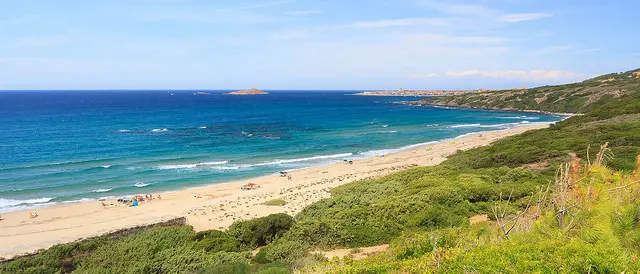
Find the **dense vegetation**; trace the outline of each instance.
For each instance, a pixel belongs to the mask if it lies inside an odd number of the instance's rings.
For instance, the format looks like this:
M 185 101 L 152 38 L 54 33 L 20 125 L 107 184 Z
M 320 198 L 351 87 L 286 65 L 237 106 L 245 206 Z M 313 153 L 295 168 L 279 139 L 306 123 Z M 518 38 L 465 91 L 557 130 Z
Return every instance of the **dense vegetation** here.
M 294 220 L 291 216 L 284 214 L 276 214 L 265 217 L 247 221 L 236 222 L 228 231 L 204 231 L 195 233 L 190 226 L 157 227 L 118 237 L 103 236 L 93 240 L 66 244 L 56 245 L 32 257 L 21 258 L 0 266 L 0 273 L 64 273 L 74 271 L 81 273 L 188 273 L 199 271 L 206 273 L 221 273 L 225 271 L 241 270 L 245 272 L 250 271 L 258 273 L 288 273 L 288 267 L 278 264 L 249 265 L 252 256 L 250 251 L 260 245 L 265 245 L 289 229 Z
M 116 238 L 102 237 L 92 241 L 58 245 L 31 257 L 19 259 L 0 265 L 0 273 L 57 273 L 75 271 L 83 273 L 287 273 L 294 271 L 313 273 L 335 273 L 514 272 L 542 272 L 614 273 L 640 271 L 639 253 L 640 247 L 640 165 L 636 157 L 640 152 L 640 92 L 629 88 L 619 95 L 604 97 L 578 109 L 587 113 L 564 120 L 547 129 L 533 131 L 501 140 L 490 146 L 457 153 L 439 166 L 415 168 L 378 179 L 355 182 L 333 189 L 331 198 L 322 200 L 306 208 L 294 218 L 281 214 L 235 223 L 226 231 L 206 231 L 195 233 L 189 225 L 155 228 Z M 361 261 L 346 259 L 329 261 L 312 250 L 340 247 L 363 247 L 391 242 L 390 250 Z M 604 89 L 603 84 L 629 80 L 637 74 L 628 73 L 604 76 L 581 83 L 554 88 L 563 91 L 591 83 Z M 491 220 L 470 225 L 469 217 L 486 213 Z M 564 97 L 549 106 L 563 108 L 571 97 Z M 254 256 L 251 252 L 256 247 L 262 247 Z
M 508 212 L 504 215 L 496 214 L 496 222 L 483 222 L 471 225 L 422 231 L 409 231 L 393 241 L 389 250 L 384 253 L 360 261 L 348 260 L 337 260 L 307 268 L 302 272 L 309 273 L 384 273 L 388 272 L 411 273 L 623 273 L 634 273 L 640 270 L 638 259 L 640 247 L 640 187 L 637 182 L 640 177 L 640 157 L 636 171 L 632 174 L 615 172 L 601 165 L 602 161 L 582 166 L 577 160 L 563 170 L 554 182 L 536 194 L 530 205 L 518 210 L 509 209 L 506 201 L 494 203 L 495 212 Z M 499 224 L 508 229 L 514 227 L 506 234 Z
M 620 97 L 640 90 L 640 69 L 621 73 L 614 73 L 600 76 L 578 83 L 556 86 L 545 86 L 527 89 L 487 91 L 480 93 L 473 93 L 457 96 L 445 96 L 422 99 L 418 104 L 426 104 L 508 110 L 528 110 L 561 113 L 586 113 Z

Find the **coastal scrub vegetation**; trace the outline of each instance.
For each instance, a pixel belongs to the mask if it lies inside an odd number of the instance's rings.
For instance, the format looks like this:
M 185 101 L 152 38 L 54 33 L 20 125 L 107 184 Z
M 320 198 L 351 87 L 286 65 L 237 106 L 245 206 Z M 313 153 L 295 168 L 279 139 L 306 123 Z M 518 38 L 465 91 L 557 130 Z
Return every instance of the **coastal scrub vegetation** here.
M 541 87 L 562 91 L 589 84 L 607 90 L 606 85 L 620 81 L 628 84 L 620 94 L 602 98 L 578 109 L 566 107 L 573 93 L 550 100 L 547 110 L 584 111 L 583 115 L 574 116 L 545 129 L 531 131 L 495 142 L 490 146 L 459 152 L 438 166 L 413 168 L 377 179 L 359 181 L 331 189 L 331 197 L 312 204 L 294 217 L 280 214 L 235 223 L 226 231 L 204 231 L 195 233 L 190 226 L 157 227 L 118 237 L 99 237 L 91 241 L 57 245 L 33 256 L 21 258 L 0 264 L 0 273 L 183 273 L 385 273 L 535 272 L 592 273 L 640 272 L 640 158 L 640 91 L 629 81 L 639 81 L 636 71 L 559 87 Z M 327 261 L 317 250 L 339 248 L 356 248 L 390 243 L 386 252 L 360 260 L 346 258 Z M 470 216 L 487 215 L 489 220 L 471 224 Z M 507 105 L 518 98 L 506 100 Z
M 513 208 L 508 207 L 509 200 L 500 200 L 493 203 L 492 209 L 494 220 L 475 224 L 429 230 L 407 231 L 392 241 L 389 249 L 384 253 L 358 261 L 348 259 L 336 260 L 303 269 L 303 273 L 478 273 L 615 273 L 636 272 L 640 270 L 638 259 L 640 245 L 640 156 L 634 173 L 616 172 L 604 166 L 608 151 L 604 146 L 598 159 L 590 164 L 577 159 L 560 168 L 554 179 L 529 198 L 527 205 Z
M 640 87 L 640 69 L 630 71 L 603 75 L 577 83 L 553 86 L 543 86 L 534 88 L 485 91 L 478 93 L 471 93 L 455 96 L 445 96 L 426 98 L 415 104 L 421 104 L 454 106 L 502 110 L 522 110 L 561 113 L 586 113 L 612 101 L 616 101 L 619 97 L 636 92 Z

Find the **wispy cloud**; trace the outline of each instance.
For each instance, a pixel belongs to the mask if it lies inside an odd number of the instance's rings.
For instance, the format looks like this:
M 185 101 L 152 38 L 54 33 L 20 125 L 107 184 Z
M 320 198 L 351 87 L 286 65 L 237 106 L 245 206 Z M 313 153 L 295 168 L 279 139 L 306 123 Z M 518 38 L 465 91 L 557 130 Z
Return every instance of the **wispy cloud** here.
M 418 25 L 445 25 L 446 23 L 444 20 L 436 18 L 402 18 L 400 19 L 388 19 L 368 21 L 362 21 L 353 23 L 348 26 L 358 28 L 377 28 L 400 27 Z
M 512 23 L 528 21 L 536 20 L 552 16 L 552 14 L 548 13 L 520 13 L 516 14 L 509 14 L 498 17 L 498 21 L 504 22 L 508 22 Z
M 457 35 L 448 35 L 425 33 L 421 33 L 417 34 L 407 34 L 401 37 L 408 42 L 413 43 L 422 43 L 455 44 L 498 44 L 513 41 L 513 39 L 503 37 L 487 36 L 479 36 Z
M 466 70 L 464 71 L 450 71 L 442 73 L 437 73 L 419 74 L 411 75 L 412 78 L 422 78 L 445 77 L 479 77 L 518 80 L 528 82 L 555 82 L 572 81 L 584 79 L 588 77 L 586 74 L 570 71 L 556 70 L 493 70 L 488 71 L 486 70 Z
M 298 16 L 311 15 L 316 14 L 320 14 L 323 12 L 320 10 L 293 10 L 288 12 L 285 14 L 291 15 Z

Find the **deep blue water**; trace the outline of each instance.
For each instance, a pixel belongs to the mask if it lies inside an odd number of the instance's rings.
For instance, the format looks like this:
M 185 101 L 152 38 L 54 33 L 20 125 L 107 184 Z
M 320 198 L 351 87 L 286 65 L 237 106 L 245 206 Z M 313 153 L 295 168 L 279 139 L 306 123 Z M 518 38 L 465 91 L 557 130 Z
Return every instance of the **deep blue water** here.
M 210 95 L 193 95 L 193 91 L 176 91 L 172 97 L 167 91 L 0 91 L 0 212 L 48 205 L 56 203 L 118 196 L 142 192 L 157 192 L 233 180 L 339 161 L 384 154 L 416 144 L 456 137 L 471 132 L 503 129 L 529 123 L 558 121 L 561 117 L 555 116 L 506 112 L 418 107 L 395 103 L 402 98 L 351 96 L 352 92 L 294 91 L 274 91 L 265 96 L 225 96 L 222 91 L 212 91 Z

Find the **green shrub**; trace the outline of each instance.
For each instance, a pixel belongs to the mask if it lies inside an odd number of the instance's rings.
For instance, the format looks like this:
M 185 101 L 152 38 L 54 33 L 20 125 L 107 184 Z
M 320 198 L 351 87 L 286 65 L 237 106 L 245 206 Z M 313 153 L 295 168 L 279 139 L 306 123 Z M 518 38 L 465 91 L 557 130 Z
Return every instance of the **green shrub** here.
M 210 252 L 217 252 L 221 251 L 232 252 L 238 252 L 246 250 L 246 249 L 242 247 L 239 241 L 235 238 L 224 232 L 216 230 L 200 231 L 192 238 L 196 242 L 194 247 Z
M 294 221 L 292 217 L 284 213 L 274 214 L 264 217 L 250 220 L 234 222 L 229 229 L 228 234 L 238 240 L 242 245 L 253 248 L 265 245 L 271 242 L 285 233 L 293 225 Z
M 273 199 L 265 202 L 264 205 L 271 206 L 283 206 L 287 204 L 288 203 L 284 200 L 280 199 Z
M 293 265 L 297 260 L 301 259 L 307 255 L 308 251 L 309 245 L 306 244 L 299 241 L 287 239 L 282 238 L 276 241 L 265 247 L 261 248 L 259 252 L 255 255 L 255 260 L 260 263 L 266 263 L 275 262 L 282 263 L 288 265 Z

